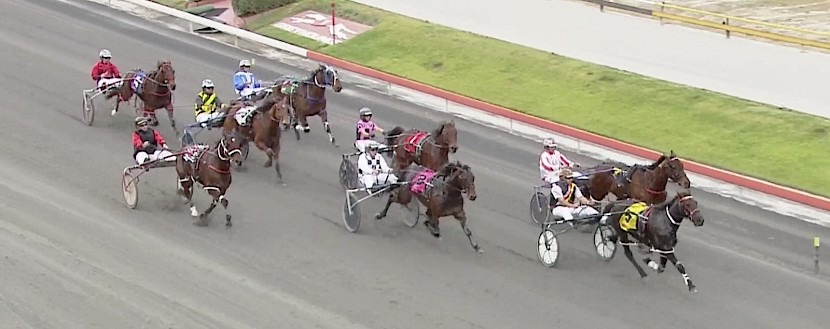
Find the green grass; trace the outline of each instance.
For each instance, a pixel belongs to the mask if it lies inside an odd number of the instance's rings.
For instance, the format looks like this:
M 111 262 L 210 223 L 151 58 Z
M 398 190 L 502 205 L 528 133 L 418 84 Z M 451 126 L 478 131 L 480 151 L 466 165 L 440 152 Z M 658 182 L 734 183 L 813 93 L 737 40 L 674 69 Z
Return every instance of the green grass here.
M 376 27 L 340 45 L 329 46 L 268 27 L 280 18 L 310 9 L 326 12 L 331 9 L 329 0 L 305 0 L 278 10 L 252 24 L 258 32 L 330 55 L 519 111 L 666 153 L 673 149 L 681 157 L 822 195 L 830 196 L 830 135 L 830 120 L 666 82 L 562 57 L 525 47 L 429 24 L 347 1 L 337 1 L 338 16 Z
M 170 7 L 176 8 L 182 10 L 184 10 L 186 5 L 188 2 L 188 0 L 151 0 L 154 2 Z

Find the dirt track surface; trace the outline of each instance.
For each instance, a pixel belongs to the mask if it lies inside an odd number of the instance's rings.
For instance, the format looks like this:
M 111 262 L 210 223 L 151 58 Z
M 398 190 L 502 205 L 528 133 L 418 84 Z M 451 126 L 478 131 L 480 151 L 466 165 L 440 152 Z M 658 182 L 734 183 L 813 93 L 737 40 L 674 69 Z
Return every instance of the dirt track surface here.
M 431 129 L 445 116 L 376 94 L 349 82 L 341 95 L 328 95 L 334 130 L 343 147 L 336 149 L 327 144 L 318 119 L 312 118 L 312 132 L 299 142 L 285 135 L 282 162 L 288 186 L 278 186 L 272 169 L 262 168 L 263 154 L 253 150 L 245 172 L 235 172 L 229 198 L 236 225 L 228 231 L 217 215 L 210 227 L 195 227 L 176 193 L 173 168 L 157 170 L 142 176 L 138 210 L 124 208 L 119 179 L 121 169 L 130 164 L 132 115 L 126 110 L 112 118 L 102 110 L 91 128 L 80 123 L 81 90 L 92 85 L 87 74 L 99 48 L 109 47 L 123 71 L 139 65 L 149 69 L 159 57 L 171 58 L 178 74 L 177 117 L 183 122 L 193 122 L 189 105 L 201 79 L 211 77 L 225 99 L 231 96 L 230 78 L 239 59 L 252 55 L 98 6 L 47 2 L 0 1 L 0 55 L 8 64 L 1 67 L 4 113 L 0 164 L 0 321 L 4 328 L 550 328 L 806 328 L 824 327 L 830 318 L 824 310 L 830 299 L 827 277 L 802 273 L 811 269 L 811 236 L 817 233 L 830 242 L 826 229 L 752 208 L 705 192 L 695 191 L 708 222 L 701 229 L 683 224 L 678 253 L 701 292 L 690 296 L 674 268 L 641 280 L 620 252 L 609 264 L 596 259 L 589 234 L 573 232 L 561 237 L 562 257 L 557 269 L 545 269 L 535 258 L 535 241 L 540 230 L 527 219 L 527 204 L 536 175 L 535 158 L 539 145 L 457 119 L 461 149 L 456 157 L 474 167 L 479 199 L 469 205 L 470 225 L 486 253 L 475 255 L 456 222 L 443 220 L 441 240 L 431 237 L 422 225 L 410 230 L 391 211 L 389 219 L 376 223 L 369 216 L 381 206 L 380 198 L 362 204 L 366 217 L 359 233 L 347 234 L 340 219 L 343 196 L 336 179 L 340 153 L 346 153 L 359 106 L 372 106 L 380 125 L 390 128 L 395 124 Z M 284 74 L 305 75 L 303 71 L 258 57 L 256 71 L 262 80 Z M 163 115 L 160 130 L 175 146 L 174 136 Z M 196 201 L 201 210 L 208 206 L 205 194 L 199 191 Z M 591 165 L 595 161 L 571 155 L 577 161 Z M 215 131 L 198 136 L 208 142 Z

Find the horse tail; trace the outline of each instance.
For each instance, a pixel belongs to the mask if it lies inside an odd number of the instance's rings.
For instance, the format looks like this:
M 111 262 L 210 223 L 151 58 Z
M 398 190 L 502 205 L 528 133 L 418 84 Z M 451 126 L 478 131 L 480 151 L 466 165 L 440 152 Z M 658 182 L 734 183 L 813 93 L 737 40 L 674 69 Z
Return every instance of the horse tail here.
M 398 126 L 396 126 L 390 130 L 387 134 L 386 141 L 387 146 L 391 146 L 390 147 L 395 145 L 395 141 L 404 131 L 403 127 Z

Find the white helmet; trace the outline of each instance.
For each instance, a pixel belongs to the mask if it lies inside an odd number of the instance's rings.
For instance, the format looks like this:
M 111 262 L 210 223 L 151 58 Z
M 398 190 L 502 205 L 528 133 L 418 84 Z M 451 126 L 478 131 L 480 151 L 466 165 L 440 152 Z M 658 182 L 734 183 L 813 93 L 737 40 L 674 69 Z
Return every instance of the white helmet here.
M 109 50 L 105 49 L 101 49 L 99 53 L 99 57 L 104 58 L 111 58 L 112 56 Z
M 136 117 L 134 120 L 136 126 L 139 126 L 137 125 L 148 123 L 148 118 L 144 117 Z
M 555 147 L 558 145 L 554 142 L 556 141 L 552 138 L 546 138 L 543 142 L 544 147 Z
M 360 117 L 362 117 L 368 115 L 372 115 L 372 113 L 371 109 L 367 107 L 364 107 L 360 109 L 359 112 Z
M 379 148 L 379 143 L 378 143 L 374 141 L 369 141 L 371 142 L 367 143 L 366 148 L 367 152 L 369 150 L 378 150 Z
M 241 60 L 239 63 L 239 67 L 244 67 L 242 66 L 250 67 L 251 65 L 250 61 L 248 60 Z
M 202 81 L 201 87 L 204 88 L 214 88 L 214 84 L 213 84 L 212 80 L 208 79 L 206 79 Z

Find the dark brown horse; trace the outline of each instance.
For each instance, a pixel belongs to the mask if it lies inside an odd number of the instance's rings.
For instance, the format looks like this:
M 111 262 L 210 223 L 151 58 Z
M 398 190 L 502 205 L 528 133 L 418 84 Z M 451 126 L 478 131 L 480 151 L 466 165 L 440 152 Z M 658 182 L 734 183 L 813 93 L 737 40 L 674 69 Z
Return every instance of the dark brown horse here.
M 241 156 L 240 150 L 242 139 L 236 133 L 229 138 L 223 136 L 213 149 L 205 148 L 199 149 L 203 145 L 189 145 L 184 147 L 184 155 L 177 157 L 176 170 L 178 174 L 179 192 L 190 207 L 191 215 L 200 218 L 196 225 L 203 226 L 208 224 L 208 216 L 215 208 L 217 203 L 221 203 L 225 210 L 226 226 L 232 226 L 231 217 L 227 210 L 228 206 L 228 201 L 225 195 L 229 188 L 232 181 L 230 160 L 238 160 Z M 210 206 L 200 215 L 192 201 L 192 188 L 197 181 L 213 198 Z M 184 158 L 189 154 L 196 160 L 192 164 Z
M 279 127 L 280 121 L 287 116 L 287 110 L 278 105 L 274 97 L 269 96 L 250 113 L 249 126 L 240 126 L 235 117 L 236 112 L 244 106 L 250 106 L 250 103 L 238 102 L 232 102 L 226 114 L 223 126 L 223 136 L 230 136 L 235 131 L 240 132 L 245 138 L 244 144 L 252 141 L 262 151 L 269 157 L 263 167 L 274 166 L 278 177 L 281 182 L 283 178 L 281 172 L 279 160 L 281 131 Z
M 695 227 L 701 227 L 705 222 L 696 202 L 689 191 L 685 189 L 680 191 L 670 200 L 647 207 L 641 207 L 636 213 L 628 212 L 632 217 L 622 220 L 623 216 L 629 207 L 638 202 L 630 199 L 612 202 L 605 207 L 603 211 L 605 215 L 603 219 L 614 228 L 616 235 L 611 239 L 618 240 L 623 247 L 626 256 L 637 270 L 642 278 L 647 276 L 644 270 L 637 264 L 629 247 L 638 244 L 631 242 L 631 238 L 646 246 L 650 252 L 656 252 L 660 254 L 660 262 L 659 266 L 648 256 L 642 261 L 658 273 L 663 273 L 667 261 L 671 261 L 681 274 L 690 292 L 696 292 L 696 288 L 686 272 L 682 263 L 678 261 L 674 251 L 677 241 L 677 232 L 683 219 L 690 218 Z
M 113 116 L 118 110 L 120 102 L 127 102 L 134 94 L 140 98 L 143 104 L 143 109 L 140 115 L 150 118 L 150 124 L 154 126 L 158 126 L 158 121 L 155 114 L 156 109 L 166 108 L 173 129 L 177 136 L 179 133 L 176 127 L 172 97 L 172 91 L 176 90 L 175 71 L 170 60 L 159 60 L 157 63 L 157 70 L 148 73 L 144 72 L 139 69 L 127 73 L 124 79 L 124 83 L 117 89 L 111 91 L 106 94 L 106 100 L 118 94 L 119 99 L 113 112 Z M 134 82 L 139 84 L 139 92 L 134 92 L 133 87 Z
M 666 188 L 669 178 L 683 188 L 690 188 L 690 181 L 686 175 L 682 161 L 671 151 L 670 155 L 663 154 L 658 160 L 648 166 L 635 165 L 631 166 L 616 162 L 605 162 L 597 166 L 589 168 L 584 172 L 580 171 L 583 175 L 590 175 L 589 179 L 579 179 L 575 180 L 584 195 L 589 195 L 595 200 L 602 200 L 610 193 L 614 194 L 618 200 L 631 198 L 651 204 L 658 203 L 665 201 L 667 196 Z
M 319 115 L 330 141 L 333 145 L 337 146 L 335 139 L 331 132 L 326 106 L 327 102 L 325 95 L 326 88 L 331 87 L 334 91 L 338 93 L 343 89 L 336 69 L 330 66 L 321 64 L 318 68 L 316 68 L 306 80 L 300 81 L 299 87 L 290 95 L 283 95 L 288 98 L 288 105 L 291 110 L 292 123 L 296 130 L 303 129 L 305 133 L 310 133 L 310 126 L 307 121 L 307 117 Z M 275 90 L 273 94 L 278 95 L 282 94 Z M 300 135 L 296 135 L 298 140 Z
M 433 170 L 436 170 L 449 162 L 449 154 L 454 153 L 458 150 L 457 139 L 457 131 L 453 120 L 443 122 L 442 124 L 431 133 L 415 129 L 405 130 L 399 126 L 392 128 L 387 134 L 387 146 L 395 150 L 393 167 L 398 171 L 402 170 L 412 163 L 427 167 Z
M 430 180 L 423 183 L 430 187 L 421 193 L 415 194 L 406 182 L 411 182 L 428 168 L 413 164 L 407 167 L 404 175 L 400 179 L 403 185 L 391 192 L 384 209 L 376 215 L 376 219 L 381 219 L 385 217 L 392 202 L 407 206 L 412 201 L 414 195 L 420 203 L 427 207 L 426 215 L 428 219 L 424 224 L 435 238 L 440 238 L 439 218 L 448 216 L 452 216 L 458 220 L 472 247 L 479 253 L 484 253 L 473 238 L 471 230 L 467 226 L 467 218 L 464 208 L 464 200 L 463 193 L 467 193 L 469 200 L 474 201 L 477 197 L 475 187 L 475 177 L 470 167 L 459 162 L 446 164 L 437 170 Z

